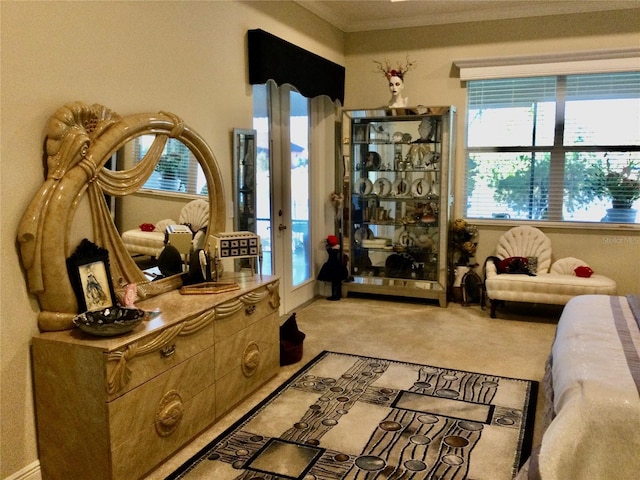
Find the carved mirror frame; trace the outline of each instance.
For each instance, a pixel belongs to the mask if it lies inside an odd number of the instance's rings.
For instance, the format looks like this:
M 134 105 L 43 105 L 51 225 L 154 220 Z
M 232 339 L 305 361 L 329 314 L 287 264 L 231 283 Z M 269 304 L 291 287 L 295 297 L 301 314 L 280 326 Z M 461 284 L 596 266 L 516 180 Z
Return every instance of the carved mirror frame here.
M 136 114 L 122 117 L 102 105 L 76 102 L 60 107 L 49 120 L 46 138 L 46 179 L 29 205 L 20 223 L 17 236 L 22 262 L 25 269 L 29 292 L 37 296 L 41 310 L 38 316 L 38 325 L 41 331 L 61 330 L 73 328 L 72 318 L 80 312 L 67 269 L 66 260 L 77 245 L 70 245 L 71 226 L 79 204 L 88 197 L 92 220 L 93 242 L 108 251 L 116 297 L 122 298 L 124 284 L 136 283 L 139 300 L 180 288 L 181 275 L 150 282 L 129 254 L 114 223 L 104 195 L 121 196 L 132 194 L 141 188 L 154 171 L 168 139 L 173 138 L 183 142 L 193 153 L 202 168 L 206 179 L 209 203 L 209 232 L 225 231 L 225 199 L 221 174 L 212 151 L 203 139 L 174 114 L 165 112 Z M 141 135 L 156 135 L 153 143 L 144 158 L 129 170 L 108 170 L 105 165 L 114 154 L 128 142 Z

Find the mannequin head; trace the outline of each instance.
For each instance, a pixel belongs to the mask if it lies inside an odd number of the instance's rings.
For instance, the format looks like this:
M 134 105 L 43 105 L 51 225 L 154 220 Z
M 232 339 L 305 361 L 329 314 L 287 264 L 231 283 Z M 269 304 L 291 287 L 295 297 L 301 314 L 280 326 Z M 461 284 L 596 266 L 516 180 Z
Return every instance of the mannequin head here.
M 397 74 L 395 75 L 389 75 L 388 77 L 389 83 L 389 87 L 390 91 L 393 96 L 399 96 L 404 88 L 404 81 L 401 75 Z
M 415 63 L 411 62 L 407 59 L 406 65 L 399 64 L 396 68 L 391 68 L 389 62 L 383 65 L 381 62 L 374 62 L 378 64 L 378 68 L 384 75 L 388 82 L 388 86 L 391 93 L 391 98 L 389 101 L 388 106 L 393 108 L 398 107 L 405 107 L 408 103 L 408 99 L 403 97 L 404 83 L 404 77 L 407 72 L 414 67 Z

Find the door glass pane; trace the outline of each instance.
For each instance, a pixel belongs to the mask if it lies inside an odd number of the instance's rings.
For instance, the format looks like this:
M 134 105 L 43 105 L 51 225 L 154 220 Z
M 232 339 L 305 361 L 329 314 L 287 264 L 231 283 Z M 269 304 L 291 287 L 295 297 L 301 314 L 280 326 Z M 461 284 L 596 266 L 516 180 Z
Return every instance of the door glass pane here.
M 271 204 L 271 197 L 270 190 L 271 186 L 270 175 L 269 126 L 267 84 L 253 86 L 254 111 L 253 126 L 257 133 L 256 191 L 256 232 L 261 238 L 263 257 L 262 270 L 264 274 L 269 275 L 273 273 L 272 255 Z
M 309 229 L 309 125 L 308 100 L 297 92 L 290 91 L 290 130 L 291 152 L 291 207 L 292 229 L 292 249 L 293 287 L 297 286 L 309 279 L 311 263 L 310 258 Z

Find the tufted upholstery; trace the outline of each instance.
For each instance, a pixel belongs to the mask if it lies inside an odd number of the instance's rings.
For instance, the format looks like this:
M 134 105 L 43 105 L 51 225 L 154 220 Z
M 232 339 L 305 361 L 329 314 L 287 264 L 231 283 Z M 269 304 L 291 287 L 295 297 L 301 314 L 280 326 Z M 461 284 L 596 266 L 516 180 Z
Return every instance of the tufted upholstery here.
M 204 233 L 199 231 L 207 225 L 209 214 L 209 205 L 208 201 L 201 199 L 197 199 L 188 203 L 182 208 L 177 221 L 169 218 L 158 221 L 155 225 L 154 231 L 150 232 L 143 231 L 139 229 L 132 229 L 127 231 L 122 234 L 122 238 L 126 248 L 132 254 L 140 254 L 158 257 L 164 248 L 165 244 L 165 231 L 167 226 L 177 224 L 189 224 L 192 231 L 197 232 L 194 239 L 195 243 L 194 248 L 200 248 L 206 236 Z
M 501 259 L 512 257 L 538 257 L 538 266 L 535 277 L 524 274 L 498 274 L 494 262 L 487 262 L 485 272 L 485 283 L 486 293 L 491 302 L 491 317 L 495 318 L 497 303 L 508 301 L 564 305 L 575 296 L 589 294 L 616 295 L 616 282 L 602 275 L 595 274 L 588 278 L 577 277 L 573 270 L 579 266 L 589 266 L 585 261 L 572 257 L 566 257 L 551 264 L 552 252 L 550 239 L 536 227 L 520 226 L 509 230 L 499 239 L 496 249 L 496 256 Z
M 192 231 L 195 232 L 207 225 L 209 214 L 209 204 L 207 200 L 199 199 L 191 202 L 184 206 L 181 210 L 178 223 L 181 224 L 186 224 L 190 225 Z
M 555 261 L 551 267 L 550 273 L 570 275 L 573 275 L 576 268 L 580 266 L 590 266 L 585 262 L 577 258 L 571 257 L 568 257 Z
M 513 257 L 537 257 L 537 273 L 547 273 L 551 264 L 551 257 L 552 251 L 550 239 L 538 229 L 530 226 L 519 226 L 511 229 L 504 234 L 499 240 L 496 249 L 496 256 L 502 259 Z

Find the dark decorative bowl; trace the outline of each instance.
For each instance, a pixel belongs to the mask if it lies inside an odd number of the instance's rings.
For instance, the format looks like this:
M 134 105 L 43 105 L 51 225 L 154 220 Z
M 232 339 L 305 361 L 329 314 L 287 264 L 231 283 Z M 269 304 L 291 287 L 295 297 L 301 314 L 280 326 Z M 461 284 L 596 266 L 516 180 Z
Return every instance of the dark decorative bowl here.
M 120 335 L 129 332 L 142 322 L 146 316 L 146 312 L 142 310 L 134 308 L 116 307 L 112 307 L 101 310 L 85 312 L 74 317 L 73 322 L 81 331 L 94 335 L 105 337 Z

